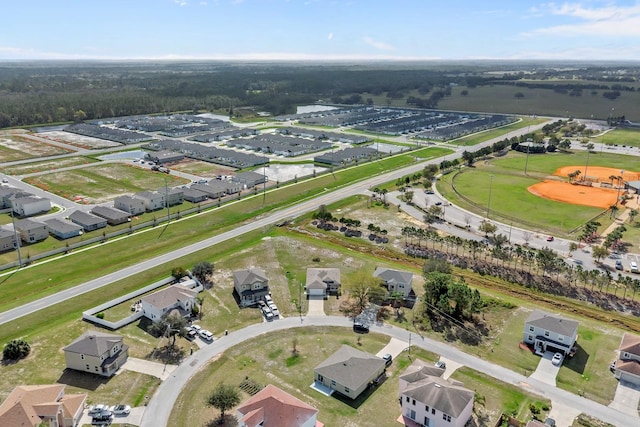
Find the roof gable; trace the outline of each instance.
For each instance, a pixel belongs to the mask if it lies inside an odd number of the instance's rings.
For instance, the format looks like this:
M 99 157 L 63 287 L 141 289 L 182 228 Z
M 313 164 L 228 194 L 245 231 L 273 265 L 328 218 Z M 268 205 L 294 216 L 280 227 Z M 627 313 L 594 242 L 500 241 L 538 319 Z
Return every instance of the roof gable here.
M 317 366 L 314 370 L 317 373 L 331 379 L 338 381 L 345 386 L 351 389 L 357 389 L 362 383 L 370 378 L 371 373 L 376 371 L 384 367 L 384 360 L 376 356 L 359 350 L 347 345 L 343 345 L 338 350 Z
M 247 426 L 276 427 L 298 427 L 317 415 L 318 410 L 275 386 L 270 384 L 244 403 L 238 409 L 238 413 L 243 414 L 242 420 Z
M 578 322 L 543 312 L 539 310 L 534 310 L 527 319 L 526 324 L 534 326 L 553 332 L 566 336 L 574 336 L 577 332 Z
M 108 334 L 96 331 L 87 331 L 80 337 L 64 348 L 64 351 L 74 353 L 98 357 L 108 352 L 116 345 L 123 342 L 123 337 L 118 335 Z
M 624 333 L 619 349 L 621 352 L 625 352 L 639 356 L 640 356 L 640 336 L 633 335 L 628 333 Z
M 414 383 L 409 384 L 401 393 L 422 403 L 454 417 L 459 417 L 469 403 L 473 401 L 475 393 L 459 385 L 456 385 L 449 381 L 435 376 L 428 376 L 423 379 Z

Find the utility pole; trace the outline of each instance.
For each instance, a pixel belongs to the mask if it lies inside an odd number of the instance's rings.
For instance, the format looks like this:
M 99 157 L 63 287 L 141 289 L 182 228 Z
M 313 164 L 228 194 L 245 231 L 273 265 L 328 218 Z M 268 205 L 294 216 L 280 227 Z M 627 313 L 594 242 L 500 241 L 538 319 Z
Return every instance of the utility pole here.
M 20 241 L 15 224 L 13 207 L 11 207 L 11 216 L 14 233 L 14 238 L 18 255 L 19 267 L 20 269 L 22 266 L 22 262 L 20 246 Z

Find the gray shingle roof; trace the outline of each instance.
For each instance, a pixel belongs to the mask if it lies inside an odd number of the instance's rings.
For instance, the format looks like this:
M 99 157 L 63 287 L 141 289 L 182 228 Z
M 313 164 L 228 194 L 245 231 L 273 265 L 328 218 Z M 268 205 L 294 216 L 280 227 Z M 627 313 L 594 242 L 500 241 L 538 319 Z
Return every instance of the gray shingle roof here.
M 383 267 L 377 267 L 374 273 L 374 277 L 379 277 L 387 283 L 396 283 L 411 284 L 413 277 L 413 273 L 405 271 L 397 270 L 392 269 Z
M 363 382 L 368 381 L 372 373 L 384 367 L 385 361 L 378 357 L 346 345 L 343 346 L 321 363 L 314 369 L 315 372 L 327 378 L 334 379 L 349 388 L 354 390 L 361 386 Z
M 459 417 L 470 401 L 473 401 L 475 393 L 461 386 L 453 384 L 447 380 L 433 376 L 427 376 L 426 378 L 417 382 L 408 385 L 401 393 L 422 403 L 453 417 Z
M 64 348 L 64 351 L 93 356 L 99 356 L 107 352 L 115 345 L 122 342 L 123 338 L 118 335 L 108 334 L 96 331 L 87 331 L 80 337 Z
M 577 331 L 578 325 L 577 321 L 570 320 L 543 312 L 539 310 L 534 310 L 527 319 L 526 323 L 540 328 L 566 336 L 573 336 Z
M 257 267 L 253 267 L 248 269 L 242 270 L 234 271 L 233 275 L 234 279 L 234 283 L 238 285 L 251 284 L 255 283 L 256 281 L 263 282 L 268 280 L 263 270 Z

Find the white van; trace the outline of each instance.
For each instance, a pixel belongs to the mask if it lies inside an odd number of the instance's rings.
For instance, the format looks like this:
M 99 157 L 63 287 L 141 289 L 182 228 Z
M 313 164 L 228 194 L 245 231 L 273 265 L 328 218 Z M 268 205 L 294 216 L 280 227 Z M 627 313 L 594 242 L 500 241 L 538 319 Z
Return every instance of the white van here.
M 630 271 L 633 273 L 637 273 L 639 272 L 638 267 L 636 262 L 630 262 Z

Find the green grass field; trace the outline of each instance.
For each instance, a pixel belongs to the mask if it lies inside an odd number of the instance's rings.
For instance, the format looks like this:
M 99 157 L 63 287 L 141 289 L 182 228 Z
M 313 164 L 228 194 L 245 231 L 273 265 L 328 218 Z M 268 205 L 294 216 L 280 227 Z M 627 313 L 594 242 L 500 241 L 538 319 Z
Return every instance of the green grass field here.
M 566 235 L 572 230 L 602 212 L 602 209 L 557 202 L 533 195 L 527 191 L 528 187 L 550 176 L 560 167 L 570 165 L 585 166 L 587 161 L 587 152 L 557 153 L 541 155 L 528 155 L 512 151 L 506 157 L 476 163 L 473 168 L 464 168 L 460 174 L 452 173 L 444 176 L 438 184 L 438 188 L 447 199 L 484 216 L 489 208 L 489 217 L 503 222 L 517 224 L 562 235 Z M 636 157 L 630 156 L 618 155 L 605 152 L 590 154 L 588 162 L 592 166 L 601 166 L 627 170 L 638 169 Z M 464 198 L 455 193 L 451 185 L 452 181 L 458 191 Z M 605 225 L 609 218 L 605 216 L 599 219 Z M 491 199 L 489 204 L 489 189 L 491 189 Z M 527 175 L 523 174 L 526 165 Z
M 502 127 L 481 132 L 450 141 L 451 144 L 455 144 L 461 146 L 472 146 L 488 140 L 490 139 L 499 137 L 505 133 L 546 122 L 547 119 L 538 118 L 534 119 L 529 118 L 525 118 L 519 121 Z
M 10 175 L 25 175 L 33 173 L 44 172 L 70 167 L 89 164 L 99 161 L 88 157 L 79 156 L 75 157 L 68 157 L 54 160 L 42 161 L 4 167 L 3 172 Z
M 600 135 L 596 138 L 597 142 L 603 143 L 606 145 L 617 145 L 620 147 L 626 146 L 627 147 L 640 147 L 640 130 L 634 129 L 617 128 Z

